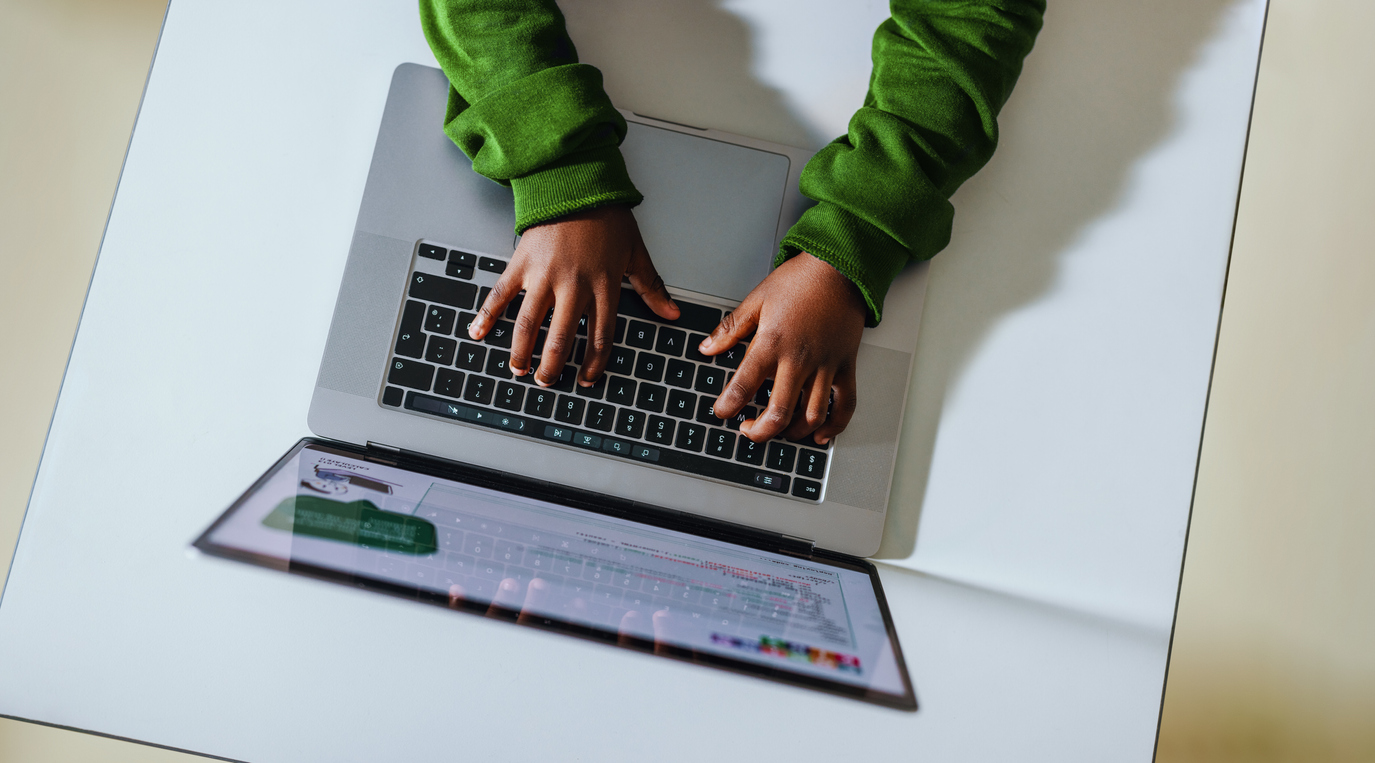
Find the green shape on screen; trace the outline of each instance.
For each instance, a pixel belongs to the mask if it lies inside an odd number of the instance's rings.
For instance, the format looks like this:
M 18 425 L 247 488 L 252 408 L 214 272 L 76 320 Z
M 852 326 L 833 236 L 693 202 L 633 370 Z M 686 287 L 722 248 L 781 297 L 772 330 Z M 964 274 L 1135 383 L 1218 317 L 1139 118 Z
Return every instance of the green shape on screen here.
M 369 501 L 361 500 L 346 503 L 308 495 L 285 498 L 261 523 L 265 526 L 306 536 L 355 544 L 364 547 L 416 555 L 430 554 L 437 550 L 435 526 L 429 521 L 412 516 L 382 511 Z

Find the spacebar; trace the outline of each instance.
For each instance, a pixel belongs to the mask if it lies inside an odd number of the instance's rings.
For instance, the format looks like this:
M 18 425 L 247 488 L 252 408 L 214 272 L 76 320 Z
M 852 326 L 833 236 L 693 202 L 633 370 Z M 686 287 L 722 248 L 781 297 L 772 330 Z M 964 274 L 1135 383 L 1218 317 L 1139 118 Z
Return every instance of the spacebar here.
M 406 396 L 405 407 L 409 409 L 514 432 L 534 432 L 532 421 L 524 417 L 502 412 L 468 406 L 461 403 L 412 392 Z

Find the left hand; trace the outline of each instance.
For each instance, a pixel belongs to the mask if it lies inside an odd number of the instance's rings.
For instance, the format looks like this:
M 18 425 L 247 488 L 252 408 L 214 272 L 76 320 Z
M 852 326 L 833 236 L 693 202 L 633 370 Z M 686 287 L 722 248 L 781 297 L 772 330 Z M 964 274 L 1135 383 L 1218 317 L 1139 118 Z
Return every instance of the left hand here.
M 714 414 L 726 420 L 738 414 L 767 379 L 774 379 L 768 407 L 757 417 L 743 422 L 740 431 L 755 442 L 764 442 L 782 433 L 791 440 L 811 436 L 822 445 L 846 428 L 857 406 L 855 366 L 868 308 L 856 285 L 830 265 L 806 253 L 799 253 L 774 270 L 734 311 L 727 315 L 698 349 L 706 355 L 717 355 L 754 334 L 739 368 L 715 402 Z M 795 417 L 800 398 L 804 407 Z

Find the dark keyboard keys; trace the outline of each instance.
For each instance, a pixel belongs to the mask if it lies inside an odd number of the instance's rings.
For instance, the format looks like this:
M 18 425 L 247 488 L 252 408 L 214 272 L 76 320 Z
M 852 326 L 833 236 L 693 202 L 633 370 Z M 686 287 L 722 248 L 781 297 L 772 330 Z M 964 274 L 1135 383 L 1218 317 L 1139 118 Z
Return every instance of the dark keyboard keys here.
M 796 497 L 812 500 L 819 500 L 821 491 L 821 483 L 799 478 L 794 480 L 792 495 Z
M 518 316 L 524 300 L 524 294 L 523 292 L 516 295 L 508 304 L 504 314 L 506 318 L 514 321 Z
M 687 340 L 685 348 L 685 354 L 688 359 L 695 361 L 708 363 L 712 361 L 712 358 L 700 352 L 698 348 L 702 342 L 707 339 L 707 335 L 697 334 L 690 334 Z
M 615 432 L 620 435 L 632 438 L 640 438 L 644 429 L 646 414 L 632 409 L 620 409 L 616 418 Z
M 673 357 L 681 357 L 686 340 L 686 332 L 672 328 L 664 327 L 659 330 L 655 346 L 656 352 Z
M 703 446 L 707 429 L 701 425 L 690 422 L 682 422 L 678 427 L 678 431 L 674 447 L 684 450 L 694 452 L 700 452 Z
M 621 377 L 611 377 L 607 385 L 606 399 L 610 402 L 620 405 L 630 405 L 634 404 L 637 383 L 633 380 Z
M 388 375 L 388 383 L 423 391 L 427 391 L 430 387 L 436 369 L 434 366 L 414 361 L 394 357 Z
M 773 380 L 765 380 L 755 394 L 754 402 L 761 408 L 767 408 L 771 396 Z
M 454 398 L 460 397 L 462 393 L 465 373 L 445 368 L 437 371 L 433 391 L 438 394 Z
M 432 305 L 427 312 L 424 324 L 425 331 L 446 335 L 452 332 L 457 315 L 457 311 L 445 307 Z
M 710 366 L 698 366 L 695 387 L 695 391 L 711 395 L 719 395 L 723 387 L 725 372 L 718 368 Z
M 525 408 L 525 413 L 547 418 L 553 414 L 557 396 L 555 392 L 540 388 L 532 388 L 526 397 Z
M 824 474 L 827 457 L 826 453 L 803 448 L 800 453 L 796 470 L 798 475 L 815 479 L 820 479 Z
M 691 388 L 694 380 L 695 366 L 688 362 L 677 359 L 669 359 L 667 362 L 664 382 L 670 385 L 686 389 Z
M 675 421 L 659 416 L 649 416 L 645 438 L 650 441 L 665 446 L 672 446 L 675 427 Z
M 560 395 L 556 405 L 555 419 L 562 423 L 573 425 L 581 424 L 586 401 L 567 395 Z
M 576 335 L 584 337 L 588 336 L 588 326 L 589 316 L 585 314 L 579 318 L 576 329 Z
M 733 433 L 718 429 L 711 429 L 706 438 L 706 454 L 729 459 L 733 456 L 737 436 Z
M 735 460 L 756 466 L 763 466 L 767 449 L 765 443 L 757 443 L 746 437 L 740 437 L 737 444 Z
M 474 268 L 469 266 L 465 266 L 451 260 L 446 266 L 445 271 L 446 275 L 456 278 L 467 280 L 471 280 L 475 276 Z
M 586 352 L 587 340 L 585 339 L 577 339 L 574 351 L 572 355 L 571 361 L 581 366 L 584 361 Z
M 514 331 L 514 325 L 511 321 L 497 320 L 484 339 L 485 343 L 491 345 L 508 349 L 511 347 Z
M 776 492 L 786 493 L 788 488 L 790 477 L 784 475 L 780 475 L 763 472 L 755 472 L 753 480 L 753 484 L 757 487 Z
M 585 426 L 605 432 L 612 432 L 615 422 L 616 407 L 603 402 L 593 402 L 588 407 Z
M 487 257 L 480 257 L 478 261 L 478 268 L 483 271 L 500 274 L 504 272 L 507 265 L 506 261 Z
M 766 459 L 766 466 L 771 469 L 784 472 L 791 472 L 794 466 L 797 450 L 796 446 L 778 442 L 770 442 Z
M 486 301 L 492 287 L 484 287 L 486 286 L 480 288 L 476 302 L 476 307 L 481 307 Z
M 509 363 L 510 353 L 500 350 L 494 349 L 489 352 L 486 367 L 486 374 L 502 379 L 512 379 L 512 374 L 509 368 Z
M 451 338 L 439 336 L 430 336 L 425 356 L 427 361 L 441 365 L 449 365 L 453 363 L 458 342 Z
M 466 338 L 470 337 L 470 330 L 472 322 L 476 319 L 476 313 L 470 312 L 460 312 L 456 322 L 455 335 Z
M 679 390 L 672 390 L 669 394 L 666 410 L 670 415 L 681 418 L 693 418 L 696 413 L 697 395 Z
M 746 353 L 746 344 L 738 344 L 733 347 L 726 350 L 716 356 L 716 364 L 723 367 L 734 369 L 738 368 Z
M 456 357 L 455 365 L 459 368 L 469 371 L 481 371 L 484 366 L 487 350 L 479 345 L 463 342 L 459 347 Z
M 646 383 L 640 385 L 635 404 L 637 408 L 657 413 L 662 412 L 665 406 L 667 391 L 664 387 Z
M 422 330 L 426 310 L 423 303 L 412 300 L 407 302 L 404 308 L 397 342 L 395 348 L 396 354 L 418 359 L 424 354 L 425 346 L 425 337 Z
M 565 364 L 558 378 L 551 386 L 551 388 L 564 393 L 572 393 L 576 386 L 576 378 L 579 370 L 574 366 L 570 364 Z
M 448 257 L 449 263 L 458 265 L 462 267 L 472 268 L 476 266 L 477 262 L 477 255 L 469 252 L 465 252 L 458 250 L 450 250 Z
M 394 407 L 400 407 L 404 398 L 404 394 L 403 390 L 397 387 L 392 387 L 388 386 L 384 390 L 382 397 L 382 404 Z
M 633 320 L 629 322 L 624 343 L 642 349 L 653 349 L 655 337 L 655 326 L 645 322 Z
M 475 375 L 469 375 L 462 399 L 485 405 L 490 405 L 494 392 L 495 380 L 486 377 Z
M 699 399 L 695 418 L 698 422 L 715 426 L 721 426 L 724 422 L 714 414 L 713 409 L 715 398 L 703 395 Z
M 610 354 L 606 369 L 606 371 L 626 376 L 630 375 L 634 372 L 635 351 L 622 347 L 613 347 Z
M 478 288 L 471 283 L 422 273 L 413 273 L 408 291 L 409 296 L 429 302 L 442 304 L 466 310 L 473 309 Z
M 635 366 L 635 376 L 640 379 L 653 382 L 658 382 L 662 380 L 666 359 L 665 357 L 645 352 L 641 352 L 638 357 Z
M 745 406 L 738 414 L 727 421 L 726 424 L 729 429 L 738 431 L 744 421 L 751 419 L 756 418 L 758 414 L 758 410 L 752 406 Z
M 614 343 L 619 344 L 623 343 L 628 323 L 626 318 L 622 317 L 617 317 L 614 339 Z
M 497 384 L 494 405 L 498 408 L 515 412 L 519 412 L 522 404 L 525 388 L 513 381 L 502 381 Z
M 438 260 L 444 260 L 448 252 L 443 248 L 428 244 L 421 244 L 418 251 L 419 255 L 426 258 Z
M 607 438 L 603 440 L 602 447 L 603 451 L 620 455 L 630 455 L 632 448 L 632 444 L 623 441 Z
M 592 386 L 584 386 L 580 383 L 574 388 L 577 395 L 594 399 L 601 399 L 604 395 L 608 385 L 608 375 L 602 374 Z

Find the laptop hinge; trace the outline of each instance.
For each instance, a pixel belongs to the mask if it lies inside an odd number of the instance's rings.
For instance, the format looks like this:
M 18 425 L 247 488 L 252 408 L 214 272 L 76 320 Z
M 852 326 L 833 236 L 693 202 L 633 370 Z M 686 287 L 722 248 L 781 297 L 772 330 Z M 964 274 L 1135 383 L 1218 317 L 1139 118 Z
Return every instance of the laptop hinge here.
M 366 457 L 367 460 L 378 462 L 391 466 L 396 466 L 398 463 L 396 457 L 401 455 L 401 450 L 395 447 L 389 446 L 371 441 L 367 441 L 366 446 L 368 453 Z
M 780 552 L 792 555 L 807 557 L 812 556 L 815 551 L 815 545 L 813 541 L 806 539 L 784 534 L 778 534 L 782 541 L 779 548 Z

